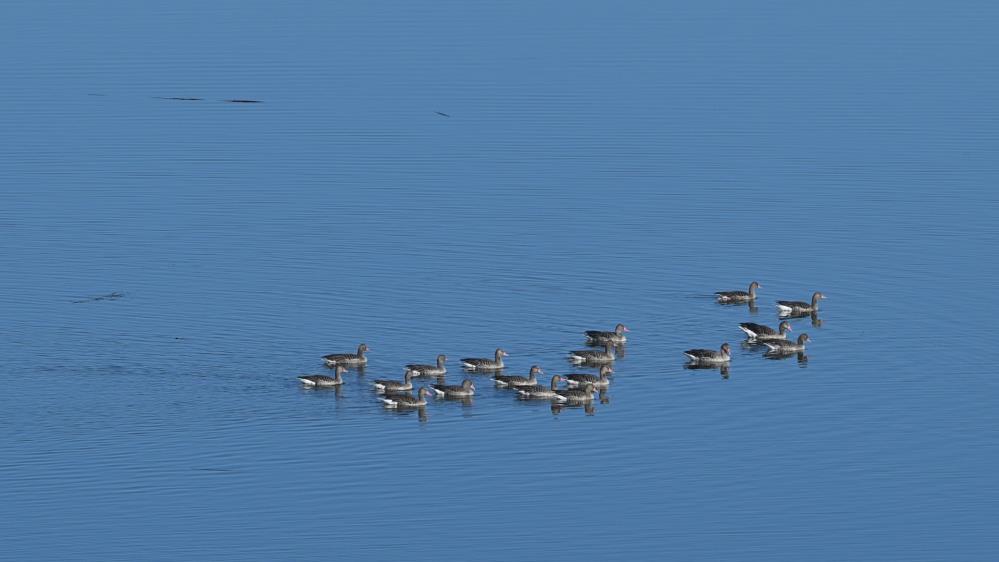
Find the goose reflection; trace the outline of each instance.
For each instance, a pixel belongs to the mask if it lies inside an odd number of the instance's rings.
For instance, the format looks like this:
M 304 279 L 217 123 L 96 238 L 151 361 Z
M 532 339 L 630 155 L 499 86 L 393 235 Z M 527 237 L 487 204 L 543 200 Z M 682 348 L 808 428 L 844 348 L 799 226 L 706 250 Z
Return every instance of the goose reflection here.
M 415 415 L 420 423 L 425 423 L 430 419 L 426 407 L 420 406 L 422 407 L 398 408 L 383 408 L 385 415 L 404 417 Z
M 728 379 L 730 372 L 730 364 L 727 363 L 719 364 L 684 363 L 683 367 L 684 369 L 695 370 L 718 370 L 723 379 Z
M 756 315 L 759 311 L 758 305 L 757 307 L 755 300 L 752 300 L 747 302 L 718 302 L 717 304 L 724 307 L 731 308 L 746 308 L 751 315 Z
M 807 367 L 808 357 L 804 351 L 790 352 L 768 351 L 762 355 L 766 359 L 780 361 L 795 357 L 800 367 Z
M 810 312 L 786 313 L 781 313 L 778 315 L 780 319 L 796 319 L 809 318 L 812 326 L 818 328 L 822 326 L 823 322 L 821 318 L 819 317 L 817 312 L 814 311 Z
M 591 416 L 596 413 L 596 409 L 594 403 L 590 401 L 580 403 L 566 402 L 553 402 L 551 404 L 551 410 L 552 414 L 557 416 L 565 409 L 582 409 L 585 415 Z

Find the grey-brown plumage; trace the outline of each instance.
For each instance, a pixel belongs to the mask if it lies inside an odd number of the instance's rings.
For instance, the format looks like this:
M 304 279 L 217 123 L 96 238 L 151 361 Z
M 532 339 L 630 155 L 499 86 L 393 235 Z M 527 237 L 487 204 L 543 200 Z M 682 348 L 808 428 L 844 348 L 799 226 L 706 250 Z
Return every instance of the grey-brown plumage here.
M 603 365 L 600 370 L 599 375 L 589 374 L 582 374 L 576 373 L 564 375 L 565 380 L 569 386 L 574 387 L 583 385 L 587 383 L 593 384 L 595 388 L 608 388 L 610 383 L 609 375 L 613 373 L 613 369 L 608 365 Z
M 537 375 L 543 374 L 543 370 L 539 366 L 535 365 L 531 367 L 529 376 L 511 375 L 496 375 L 492 378 L 498 386 L 511 387 L 527 386 L 537 384 Z
M 381 391 L 407 391 L 413 389 L 412 380 L 413 375 L 412 372 L 407 370 L 403 381 L 386 379 L 376 379 L 372 383 L 376 390 Z
M 517 387 L 516 389 L 522 397 L 531 398 L 554 398 L 558 389 L 557 384 L 565 379 L 558 375 L 552 376 L 550 386 L 541 385 L 539 384 Z
M 614 343 L 606 342 L 604 351 L 592 350 L 583 350 L 573 351 L 569 353 L 569 357 L 570 361 L 577 364 L 588 363 L 608 363 L 613 362 L 616 358 L 614 351 Z
M 474 383 L 469 379 L 465 379 L 461 385 L 455 385 L 435 384 L 431 385 L 432 391 L 438 396 L 462 397 L 474 395 L 475 389 Z
M 425 398 L 431 394 L 426 387 L 421 387 L 417 395 L 403 394 L 392 395 L 381 398 L 382 402 L 388 407 L 424 407 L 427 403 Z
M 740 303 L 752 301 L 756 299 L 756 290 L 762 287 L 757 281 L 753 281 L 749 286 L 748 291 L 723 291 L 715 292 L 718 302 L 723 303 Z
M 792 330 L 790 324 L 786 321 L 781 321 L 779 325 L 779 331 L 767 326 L 751 322 L 741 323 L 739 326 L 742 331 L 746 333 L 749 339 L 761 342 L 771 340 L 782 340 L 786 339 L 786 334 Z
M 580 388 L 569 388 L 556 391 L 554 398 L 560 402 L 582 402 L 591 401 L 594 397 L 594 385 L 591 383 L 586 383 Z
M 509 355 L 503 349 L 497 348 L 495 352 L 495 359 L 479 358 L 462 358 L 461 361 L 464 367 L 469 370 L 499 370 L 505 367 L 502 358 Z
M 414 376 L 440 376 L 446 374 L 446 369 L 445 364 L 447 360 L 447 356 L 443 354 L 437 355 L 436 365 L 422 364 L 410 364 L 406 365 L 406 369 L 414 374 Z
M 618 323 L 613 331 L 604 331 L 590 330 L 585 332 L 588 343 L 597 344 L 604 344 L 608 342 L 616 344 L 621 344 L 627 341 L 625 333 L 630 331 L 624 324 Z
M 799 335 L 796 341 L 778 340 L 763 342 L 769 349 L 769 353 L 787 354 L 797 352 L 804 351 L 806 343 L 810 341 L 808 334 L 803 333 Z
M 307 386 L 320 387 L 335 387 L 343 384 L 342 374 L 345 370 L 344 366 L 336 365 L 335 368 L 335 377 L 331 377 L 327 375 L 305 375 L 297 377 L 301 382 Z
M 369 350 L 366 344 L 362 343 L 358 346 L 357 353 L 353 354 L 348 353 L 340 354 L 331 354 L 323 356 L 324 361 L 328 367 L 332 367 L 336 365 L 342 365 L 347 367 L 362 366 L 367 364 L 367 358 L 364 354 Z
M 777 307 L 781 315 L 788 315 L 803 314 L 817 312 L 819 308 L 819 301 L 826 298 L 824 294 L 816 291 L 813 295 L 810 303 L 801 301 L 777 301 Z
M 728 343 L 722 343 L 720 350 L 700 349 L 691 349 L 683 352 L 692 362 L 701 363 L 722 363 L 730 361 L 731 357 L 730 352 L 730 347 Z

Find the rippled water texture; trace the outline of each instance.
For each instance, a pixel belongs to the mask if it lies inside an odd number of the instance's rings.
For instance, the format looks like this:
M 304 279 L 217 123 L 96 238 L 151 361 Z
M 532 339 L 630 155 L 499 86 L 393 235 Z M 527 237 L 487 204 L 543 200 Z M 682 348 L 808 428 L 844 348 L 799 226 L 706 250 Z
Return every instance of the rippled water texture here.
M 252 2 L 52 3 L 13 1 L 3 5 L 0 153 L 0 559 L 116 560 L 371 559 L 986 560 L 997 551 L 997 378 L 991 356 L 996 339 L 997 125 L 996 7 L 985 2 L 823 3 L 374 2 L 259 4 Z M 401 365 L 449 354 L 449 383 L 462 380 L 457 359 L 506 348 L 511 374 L 541 364 L 547 375 L 571 371 L 565 352 L 583 347 L 583 329 L 611 329 L 619 321 L 633 330 L 609 391 L 589 409 L 518 400 L 480 374 L 472 403 L 434 400 L 423 412 L 385 410 L 369 386 L 373 378 L 402 377 Z M 777 323 L 774 299 L 807 299 L 815 289 L 828 294 L 817 319 L 794 319 L 792 335 L 810 334 L 807 357 L 770 360 L 742 344 L 739 322 Z M 373 349 L 364 375 L 351 371 L 339 392 L 302 389 L 296 375 L 324 372 L 321 354 L 352 351 L 363 340 Z M 727 342 L 734 354 L 729 371 L 685 369 L 682 350 Z M 754 278 L 762 283 L 758 310 L 714 303 L 712 291 L 744 288 Z

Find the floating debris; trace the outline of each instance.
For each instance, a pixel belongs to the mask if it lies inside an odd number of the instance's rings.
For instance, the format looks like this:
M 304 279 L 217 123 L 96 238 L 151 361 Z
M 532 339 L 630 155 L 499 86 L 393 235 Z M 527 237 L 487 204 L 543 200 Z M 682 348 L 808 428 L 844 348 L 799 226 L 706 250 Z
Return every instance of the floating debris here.
M 450 118 L 451 116 L 452 115 L 438 111 L 433 112 L 441 116 Z
M 93 302 L 107 300 L 116 300 L 121 298 L 125 295 L 120 292 L 112 292 L 112 293 L 85 298 L 80 300 L 75 300 L 71 303 L 80 303 Z
M 263 102 L 259 100 L 245 99 L 225 99 L 227 100 L 222 100 L 229 103 L 261 103 Z

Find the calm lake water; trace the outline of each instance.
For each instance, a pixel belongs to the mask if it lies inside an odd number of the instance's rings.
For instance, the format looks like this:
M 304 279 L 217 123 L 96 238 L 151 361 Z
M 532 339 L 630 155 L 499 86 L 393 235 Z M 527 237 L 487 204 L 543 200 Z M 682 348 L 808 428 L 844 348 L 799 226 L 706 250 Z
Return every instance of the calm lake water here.
M 375 2 L 259 4 L 253 2 L 45 3 L 14 1 L 1 8 L 0 215 L 0 559 L 70 560 L 398 559 L 983 560 L 996 556 L 999 513 L 999 384 L 991 357 L 996 338 L 999 148 L 998 9 L 989 3 L 555 3 Z M 582 347 L 585 329 L 610 329 L 619 321 L 633 329 L 609 392 L 589 410 L 518 400 L 479 374 L 473 403 L 435 401 L 421 414 L 385 410 L 369 387 L 371 378 L 402 377 L 401 365 L 450 355 L 450 383 L 462 380 L 457 358 L 507 349 L 512 374 L 539 363 L 549 374 L 571 372 L 565 352 Z M 828 294 L 818 321 L 794 320 L 794 334 L 812 335 L 806 361 L 764 359 L 760 350 L 741 347 L 740 321 L 777 324 L 774 299 L 806 299 L 816 289 Z M 336 392 L 301 389 L 296 375 L 323 372 L 321 354 L 352 351 L 362 340 L 372 348 L 369 367 Z M 731 371 L 684 369 L 683 349 L 733 343 Z M 744 288 L 754 278 L 763 284 L 758 311 L 715 304 L 712 291 Z

